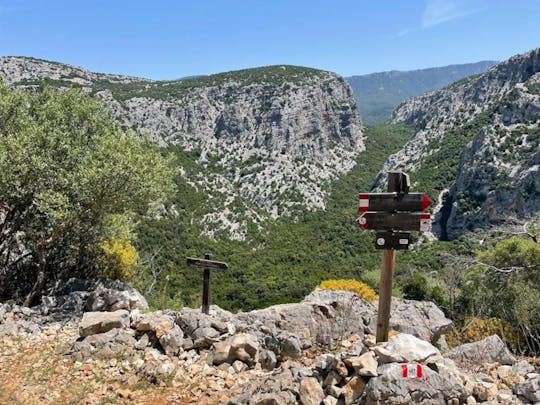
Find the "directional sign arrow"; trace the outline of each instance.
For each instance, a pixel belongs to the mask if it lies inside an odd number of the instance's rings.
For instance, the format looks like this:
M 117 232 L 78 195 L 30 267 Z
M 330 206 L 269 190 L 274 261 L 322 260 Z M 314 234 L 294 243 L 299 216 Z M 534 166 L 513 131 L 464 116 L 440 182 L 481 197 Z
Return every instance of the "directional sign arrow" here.
M 399 212 L 395 213 L 383 212 L 373 212 L 369 211 L 364 213 L 355 221 L 364 229 L 385 230 L 408 231 L 415 231 L 426 232 L 431 229 L 431 215 L 428 213 L 419 213 Z
M 407 194 L 399 193 L 363 193 L 359 195 L 359 212 L 372 211 L 383 211 L 387 212 L 406 211 L 423 211 L 433 203 L 428 196 L 422 193 L 411 193 Z

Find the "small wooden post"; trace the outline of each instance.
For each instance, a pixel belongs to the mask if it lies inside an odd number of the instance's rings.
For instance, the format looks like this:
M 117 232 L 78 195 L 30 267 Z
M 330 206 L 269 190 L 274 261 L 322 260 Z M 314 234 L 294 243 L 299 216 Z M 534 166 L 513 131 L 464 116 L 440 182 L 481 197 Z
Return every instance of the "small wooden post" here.
M 210 270 L 208 267 L 204 267 L 203 280 L 203 287 L 202 308 L 202 312 L 206 314 L 210 313 L 209 312 L 210 302 Z M 206 260 L 210 260 L 211 259 L 211 255 L 209 254 L 205 254 L 205 258 Z
M 388 334 L 390 315 L 391 304 L 392 284 L 393 270 L 395 262 L 395 250 L 387 250 L 383 250 L 382 259 L 379 293 L 379 299 L 377 325 L 376 338 L 376 342 L 384 342 L 388 341 Z M 388 172 L 388 192 L 396 192 L 400 193 L 404 191 L 408 192 L 408 182 L 404 175 L 400 172 Z
M 204 269 L 203 278 L 203 290 L 202 305 L 201 309 L 203 313 L 208 314 L 210 306 L 210 270 L 223 270 L 228 268 L 228 265 L 226 263 L 212 260 L 210 254 L 205 254 L 205 259 L 187 257 L 186 260 L 188 265 Z
M 395 261 L 395 250 L 383 250 L 382 257 L 381 273 L 380 282 L 379 293 L 378 316 L 377 321 L 376 342 L 384 342 L 388 341 L 388 334 L 390 314 L 391 305 L 392 285 L 393 270 Z

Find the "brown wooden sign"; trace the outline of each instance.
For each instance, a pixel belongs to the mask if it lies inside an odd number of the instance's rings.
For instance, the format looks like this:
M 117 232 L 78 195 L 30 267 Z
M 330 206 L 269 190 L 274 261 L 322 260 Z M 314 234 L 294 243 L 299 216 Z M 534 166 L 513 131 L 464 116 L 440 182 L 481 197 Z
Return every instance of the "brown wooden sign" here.
M 208 314 L 210 305 L 210 270 L 223 270 L 228 268 L 227 263 L 211 260 L 210 254 L 206 254 L 204 259 L 196 258 L 186 257 L 186 261 L 188 265 L 195 267 L 204 268 L 203 279 L 203 286 L 202 309 L 201 307 L 203 313 Z
M 187 264 L 191 266 L 203 268 L 216 269 L 223 269 L 223 270 L 228 268 L 228 265 L 226 263 L 217 261 L 210 260 L 197 258 L 186 257 Z
M 407 194 L 401 193 L 363 193 L 359 195 L 359 212 L 372 211 L 397 212 L 398 211 L 423 211 L 433 203 L 426 194 L 420 193 L 411 193 Z
M 356 221 L 360 227 L 364 229 L 398 231 L 415 231 L 426 232 L 430 230 L 431 226 L 431 215 L 428 213 L 420 213 L 398 212 L 394 213 L 388 212 L 376 212 L 366 211 Z

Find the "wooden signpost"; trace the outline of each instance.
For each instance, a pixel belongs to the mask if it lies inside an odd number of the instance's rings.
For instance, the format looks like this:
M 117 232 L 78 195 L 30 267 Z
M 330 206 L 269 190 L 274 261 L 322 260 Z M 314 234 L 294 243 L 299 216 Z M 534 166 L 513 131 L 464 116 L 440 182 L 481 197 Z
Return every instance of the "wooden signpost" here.
M 383 249 L 379 295 L 379 301 L 376 338 L 377 342 L 387 341 L 390 316 L 393 269 L 395 262 L 395 251 L 408 249 L 410 242 L 410 233 L 405 231 L 411 231 L 428 232 L 431 227 L 431 214 L 421 212 L 431 205 L 431 201 L 424 193 L 409 193 L 410 183 L 408 175 L 400 172 L 388 172 L 388 193 L 365 193 L 359 194 L 359 211 L 364 213 L 355 221 L 364 229 L 370 229 L 377 230 L 375 245 L 377 249 Z
M 186 260 L 188 265 L 204 269 L 203 282 L 202 312 L 208 315 L 210 304 L 210 270 L 223 270 L 228 268 L 228 265 L 226 263 L 217 261 L 210 260 L 211 256 L 208 254 L 206 254 L 204 259 L 187 257 Z

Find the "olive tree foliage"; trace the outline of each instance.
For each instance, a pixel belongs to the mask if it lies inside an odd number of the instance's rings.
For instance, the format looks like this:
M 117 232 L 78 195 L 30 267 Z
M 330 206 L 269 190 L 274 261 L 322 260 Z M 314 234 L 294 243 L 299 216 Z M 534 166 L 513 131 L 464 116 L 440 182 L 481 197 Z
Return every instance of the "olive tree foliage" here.
M 540 354 L 540 245 L 534 237 L 530 236 L 524 237 L 520 235 L 508 237 L 498 241 L 492 246 L 483 251 L 477 253 L 476 258 L 464 257 L 455 258 L 454 265 L 462 270 L 458 281 L 459 291 L 456 295 L 453 311 L 467 317 L 490 318 L 495 317 L 507 322 L 518 331 L 522 338 L 519 347 L 525 354 Z
M 174 190 L 172 158 L 163 157 L 159 148 L 131 133 L 125 132 L 106 109 L 95 99 L 79 90 L 70 90 L 63 92 L 48 88 L 33 94 L 21 91 L 12 91 L 0 83 L 0 299 L 26 297 L 25 304 L 29 305 L 37 299 L 46 282 L 59 278 L 78 275 L 90 275 L 99 271 L 98 263 L 99 247 L 105 237 L 111 237 L 119 223 L 128 225 L 168 198 Z

